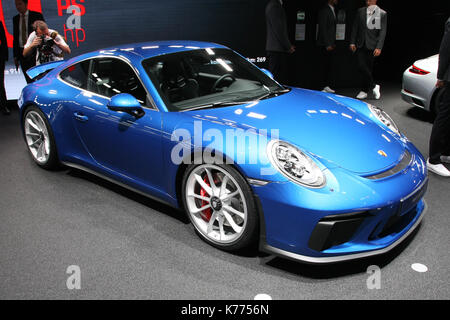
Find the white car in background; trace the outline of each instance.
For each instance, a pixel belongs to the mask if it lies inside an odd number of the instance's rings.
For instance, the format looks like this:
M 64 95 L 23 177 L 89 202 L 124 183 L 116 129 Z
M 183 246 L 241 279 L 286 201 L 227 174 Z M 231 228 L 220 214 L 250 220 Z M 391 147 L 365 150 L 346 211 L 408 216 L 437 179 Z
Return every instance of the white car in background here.
M 403 75 L 403 82 L 401 94 L 403 100 L 413 105 L 430 111 L 436 114 L 437 112 L 441 97 L 442 90 L 436 88 L 438 66 L 439 62 L 439 55 L 435 55 L 428 58 L 416 61 L 413 65 L 406 70 Z

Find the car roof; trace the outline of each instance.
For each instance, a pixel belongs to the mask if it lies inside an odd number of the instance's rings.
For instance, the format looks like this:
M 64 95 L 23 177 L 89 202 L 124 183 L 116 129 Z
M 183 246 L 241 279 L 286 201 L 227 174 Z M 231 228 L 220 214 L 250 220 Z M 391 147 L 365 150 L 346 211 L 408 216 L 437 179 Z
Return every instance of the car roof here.
M 108 54 L 125 56 L 131 60 L 135 60 L 137 59 L 142 60 L 161 55 L 167 54 L 198 49 L 215 48 L 228 48 L 226 47 L 215 43 L 207 42 L 179 40 L 177 41 L 173 40 L 171 41 L 157 41 L 137 43 L 121 45 L 107 48 L 94 52 L 94 54 Z

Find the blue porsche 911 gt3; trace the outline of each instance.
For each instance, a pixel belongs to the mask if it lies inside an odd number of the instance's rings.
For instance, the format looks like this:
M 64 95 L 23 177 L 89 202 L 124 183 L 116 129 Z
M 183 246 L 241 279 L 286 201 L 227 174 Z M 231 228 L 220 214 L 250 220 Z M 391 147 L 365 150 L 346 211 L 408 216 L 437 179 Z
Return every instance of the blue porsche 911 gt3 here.
M 40 65 L 27 72 L 34 82 L 24 88 L 19 103 L 24 137 L 33 160 L 41 167 L 50 169 L 60 164 L 84 170 L 185 211 L 199 236 L 212 245 L 224 250 L 239 251 L 259 244 L 260 250 L 308 263 L 332 263 L 385 253 L 398 245 L 420 224 L 425 208 L 424 196 L 428 182 L 426 164 L 422 155 L 381 108 L 343 96 L 283 86 L 272 79 L 270 72 L 259 68 L 229 48 L 211 43 L 187 41 L 163 41 L 114 47 L 82 55 L 72 59 Z

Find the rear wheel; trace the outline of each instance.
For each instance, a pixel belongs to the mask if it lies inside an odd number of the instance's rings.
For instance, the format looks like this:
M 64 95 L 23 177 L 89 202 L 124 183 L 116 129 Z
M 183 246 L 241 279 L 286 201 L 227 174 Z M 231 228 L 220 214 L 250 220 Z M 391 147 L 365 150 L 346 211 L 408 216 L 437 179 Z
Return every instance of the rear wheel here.
M 40 109 L 34 106 L 27 108 L 23 118 L 23 124 L 24 136 L 30 153 L 34 161 L 40 166 L 46 169 L 55 169 L 58 165 L 58 158 L 53 133 L 46 117 Z
M 198 234 L 207 242 L 221 249 L 229 251 L 236 251 L 248 248 L 256 242 L 258 230 L 258 217 L 254 203 L 254 199 L 250 188 L 245 179 L 232 166 L 205 164 L 196 166 L 192 165 L 185 172 L 183 181 L 182 194 L 184 206 L 193 225 Z

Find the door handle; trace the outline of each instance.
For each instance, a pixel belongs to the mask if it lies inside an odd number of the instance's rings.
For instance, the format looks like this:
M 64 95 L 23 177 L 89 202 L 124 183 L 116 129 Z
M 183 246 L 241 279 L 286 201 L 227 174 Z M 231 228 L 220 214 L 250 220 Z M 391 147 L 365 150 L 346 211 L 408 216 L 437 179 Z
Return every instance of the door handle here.
M 88 121 L 88 117 L 82 114 L 83 113 L 75 112 L 74 115 L 76 120 L 83 122 L 84 122 Z

